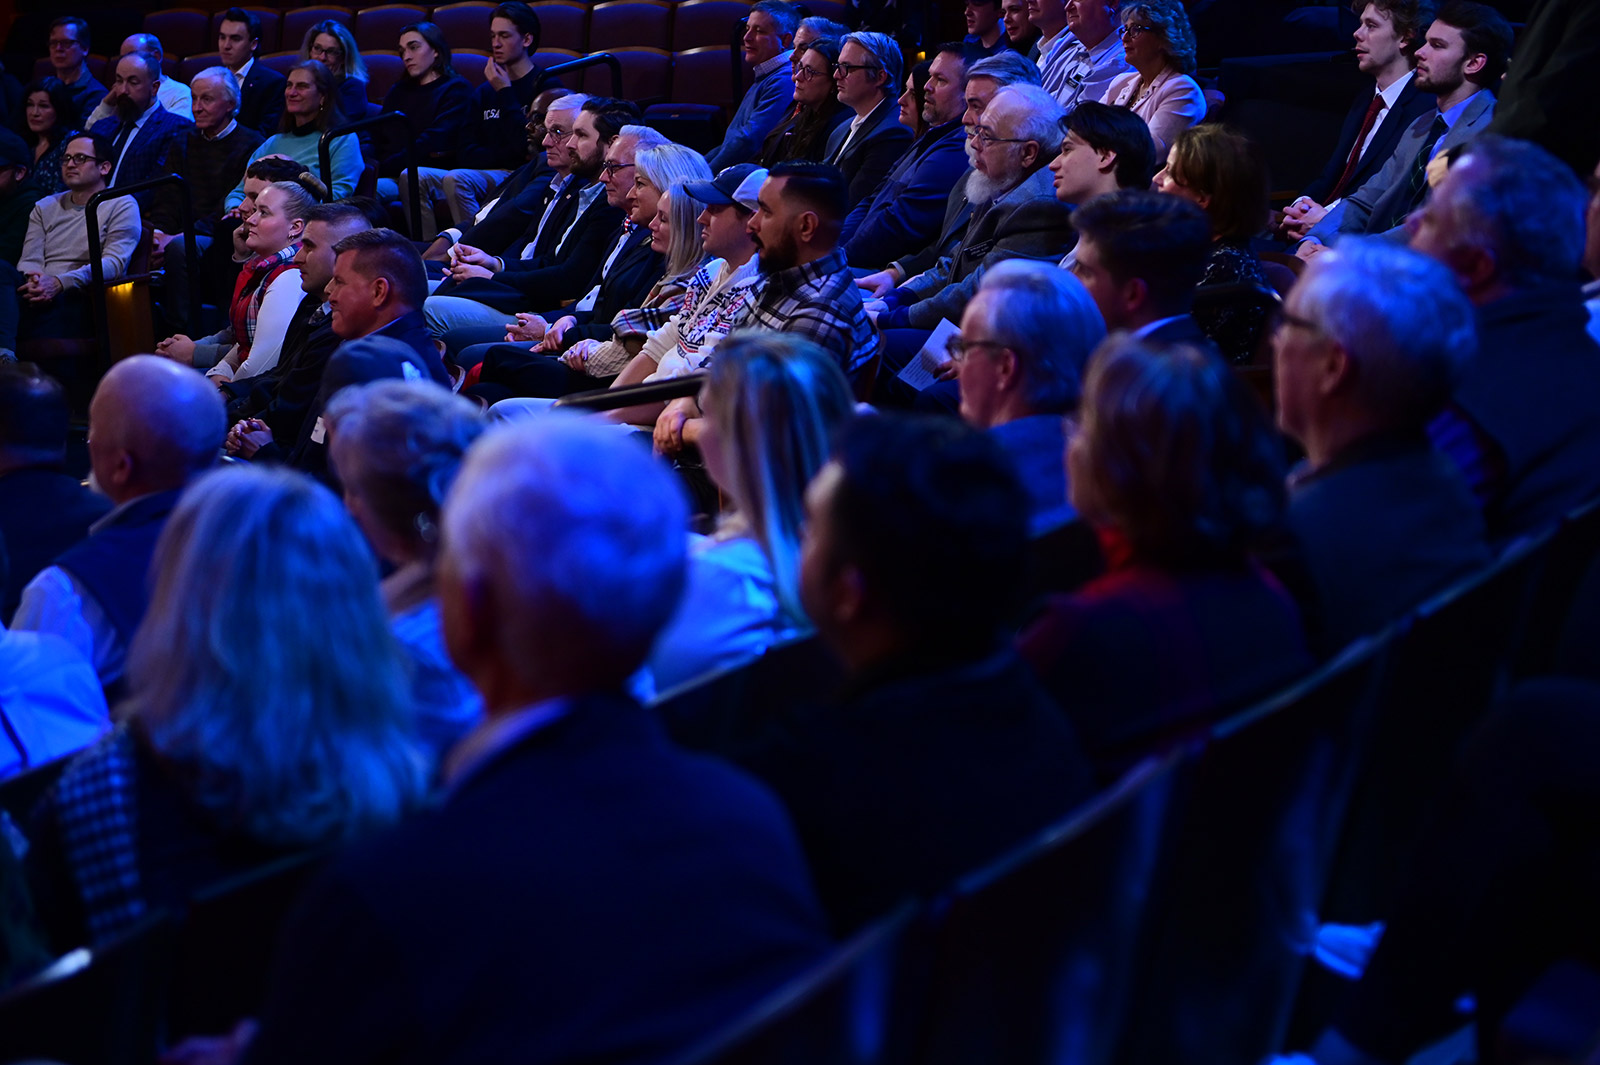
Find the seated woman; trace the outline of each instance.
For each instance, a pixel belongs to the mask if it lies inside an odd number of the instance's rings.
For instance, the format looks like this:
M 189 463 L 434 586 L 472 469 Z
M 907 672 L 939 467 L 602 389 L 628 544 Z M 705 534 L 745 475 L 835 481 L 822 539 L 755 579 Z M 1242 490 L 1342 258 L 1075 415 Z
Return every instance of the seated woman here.
M 907 77 L 903 92 L 898 99 L 900 122 L 918 138 L 926 132 L 927 124 L 923 117 L 923 109 L 925 101 L 925 88 L 931 67 L 931 61 L 924 60 L 913 67 Z
M 770 167 L 780 162 L 799 159 L 821 162 L 829 136 L 836 127 L 853 115 L 852 110 L 838 100 L 833 75 L 834 64 L 838 62 L 840 43 L 830 38 L 820 38 L 794 51 L 792 58 L 793 103 L 763 143 L 757 159 L 759 166 Z
M 251 155 L 251 163 L 266 157 L 279 156 L 298 162 L 304 170 L 320 175 L 319 148 L 320 138 L 325 131 L 343 125 L 347 120 L 336 104 L 333 77 L 321 62 L 309 60 L 296 64 L 289 72 L 285 89 L 285 110 L 279 133 L 267 138 Z M 345 199 L 354 193 L 363 168 L 359 144 L 355 135 L 341 135 L 330 143 L 331 199 Z M 245 196 L 243 177 L 224 202 L 230 210 L 237 207 Z
M 47 76 L 29 84 L 23 91 L 17 131 L 34 155 L 27 181 L 44 196 L 54 195 L 65 190 L 61 170 L 61 158 L 65 153 L 68 135 L 79 131 L 77 108 L 67 87 L 58 78 Z
M 836 361 L 811 342 L 787 334 L 735 333 L 722 343 L 698 400 L 702 413 L 691 433 L 698 442 L 706 470 L 727 501 L 714 537 L 693 539 L 687 588 L 677 614 L 658 640 L 648 663 L 660 692 L 706 674 L 756 657 L 775 643 L 810 628 L 799 598 L 799 558 L 805 486 L 828 459 L 830 437 L 855 412 L 851 389 Z
M 1173 142 L 1164 168 L 1155 176 L 1156 190 L 1187 199 L 1206 211 L 1212 225 L 1214 245 L 1200 285 L 1239 283 L 1267 284 L 1258 259 L 1249 242 L 1268 225 L 1270 192 L 1265 164 L 1258 148 L 1248 137 L 1217 124 L 1204 124 L 1182 131 Z M 1214 309 L 1197 305 L 1193 316 L 1231 363 L 1251 364 L 1261 342 L 1267 311 L 1265 303 L 1247 307 Z
M 346 504 L 378 556 L 395 569 L 380 585 L 393 630 L 410 659 L 418 733 L 437 759 L 483 717 L 481 700 L 468 681 L 454 668 L 444 644 L 434 578 L 440 510 L 466 451 L 484 429 L 484 416 L 473 404 L 429 382 L 390 379 L 344 388 L 329 401 L 324 417 L 328 429 L 330 462 L 344 490 Z
M 333 99 L 340 113 L 350 122 L 365 117 L 368 100 L 368 76 L 365 61 L 350 31 L 340 21 L 329 19 L 314 24 L 306 31 L 300 52 L 301 61 L 318 61 L 327 68 L 333 80 Z
M 57 951 L 101 943 L 156 909 L 182 905 L 199 888 L 293 852 L 327 846 L 394 823 L 420 803 L 426 788 L 426 760 L 412 738 L 410 702 L 401 660 L 378 594 L 376 566 L 356 527 L 334 496 L 307 478 L 283 471 L 232 467 L 208 474 L 192 486 L 168 521 L 151 564 L 155 592 L 128 658 L 129 697 L 119 709 L 120 726 L 69 766 L 26 824 L 28 876 L 39 914 Z M 305 638 L 311 623 L 330 638 Z
M 405 132 L 392 125 L 375 128 L 373 136 L 379 182 L 376 190 L 381 201 L 395 200 L 403 194 L 398 180 L 405 165 L 408 139 L 416 165 L 449 170 L 453 167 L 458 138 L 469 117 L 473 89 L 470 84 L 453 69 L 451 49 L 440 27 L 427 21 L 409 24 L 402 30 L 398 45 L 405 72 L 383 100 L 384 113 L 401 112 L 406 117 Z M 430 240 L 437 234 L 412 234 L 413 238 Z
M 1101 103 L 1130 108 L 1147 122 L 1159 152 L 1164 154 L 1179 133 L 1204 119 L 1207 107 L 1203 91 L 1191 75 L 1196 68 L 1196 43 L 1192 27 L 1180 0 L 1133 0 L 1121 7 L 1122 35 L 1128 62 L 1135 69 L 1112 80 Z
M 190 366 L 209 366 L 208 374 L 219 386 L 260 376 L 276 367 L 286 332 L 304 296 L 299 268 L 294 265 L 307 213 L 324 195 L 322 184 L 305 172 L 295 180 L 269 183 L 255 195 L 253 210 L 242 226 L 247 235 L 244 242 L 250 256 L 241 269 L 229 310 L 229 325 L 211 337 L 194 340 L 180 333 L 157 344 L 157 353 Z
M 1250 556 L 1253 544 L 1280 522 L 1286 504 L 1281 447 L 1259 404 L 1223 362 L 1188 346 L 1157 350 L 1124 335 L 1104 342 L 1090 365 L 1080 409 L 1082 420 L 1067 449 L 1070 501 L 1100 536 L 1108 572 L 1074 593 L 1050 600 L 1042 615 L 1021 637 L 1021 651 L 1074 722 L 1085 748 L 1108 778 L 1163 737 L 1164 731 L 1197 722 L 1288 682 L 1311 665 L 1299 614 L 1288 594 Z

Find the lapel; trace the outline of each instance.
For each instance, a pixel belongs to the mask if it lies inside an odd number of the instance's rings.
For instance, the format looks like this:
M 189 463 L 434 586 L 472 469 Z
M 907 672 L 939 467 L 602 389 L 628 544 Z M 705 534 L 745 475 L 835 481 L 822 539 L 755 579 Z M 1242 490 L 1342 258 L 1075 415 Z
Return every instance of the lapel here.
M 576 181 L 569 181 L 559 196 L 557 203 L 535 245 L 535 256 L 540 257 L 551 253 L 574 219 L 581 189 L 588 187 Z M 543 214 L 542 208 L 534 220 L 535 228 Z M 596 198 L 597 202 L 605 200 L 603 194 Z M 543 202 L 548 205 L 548 197 Z
M 838 162 L 841 166 L 861 153 L 867 143 L 874 135 L 886 119 L 891 105 L 898 107 L 897 100 L 885 98 L 864 120 L 858 134 L 839 158 Z M 849 135 L 850 123 L 847 121 L 838 127 L 834 135 L 838 137 L 840 143 Z M 838 151 L 838 144 L 833 144 L 829 153 L 830 157 Z
M 1493 93 L 1488 91 L 1480 91 L 1466 106 L 1456 122 L 1441 139 L 1438 150 L 1444 151 L 1473 138 L 1488 125 L 1493 116 L 1495 100 Z

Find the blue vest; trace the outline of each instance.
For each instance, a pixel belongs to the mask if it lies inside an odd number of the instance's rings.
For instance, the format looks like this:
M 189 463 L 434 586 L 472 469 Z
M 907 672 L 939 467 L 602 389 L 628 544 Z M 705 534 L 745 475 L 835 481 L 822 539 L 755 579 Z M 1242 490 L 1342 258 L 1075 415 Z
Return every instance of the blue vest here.
M 54 564 L 68 573 L 93 596 L 117 632 L 124 646 L 128 646 L 144 615 L 149 601 L 148 571 L 158 537 L 182 493 L 178 489 L 144 496 L 130 503 L 93 534 L 59 556 Z

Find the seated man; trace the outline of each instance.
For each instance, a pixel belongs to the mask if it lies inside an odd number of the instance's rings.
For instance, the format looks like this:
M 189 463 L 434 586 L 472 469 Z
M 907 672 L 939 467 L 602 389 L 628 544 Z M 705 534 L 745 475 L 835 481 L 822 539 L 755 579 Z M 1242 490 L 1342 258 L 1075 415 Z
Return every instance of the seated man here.
M 1064 11 L 1066 31 L 1058 48 L 1053 49 L 1047 59 L 1041 58 L 1043 84 L 1069 114 L 1083 102 L 1098 102 L 1103 98 L 1115 78 L 1133 69 L 1126 57 L 1117 5 L 1106 0 L 1067 0 Z
M 742 39 L 743 59 L 753 70 L 753 82 L 742 98 L 728 126 L 723 142 L 706 156 L 713 172 L 738 163 L 752 161 L 793 100 L 793 81 L 790 61 L 794 36 L 801 15 L 795 6 L 782 0 L 762 0 L 753 5 L 745 21 L 746 30 Z
M 1147 123 L 1131 110 L 1086 100 L 1067 115 L 1060 152 L 1050 163 L 1057 200 L 1076 206 L 1122 189 L 1146 190 L 1161 163 Z M 1075 245 L 1060 262 L 1061 267 L 1070 270 L 1078 252 Z
M 443 762 L 444 798 L 435 808 L 338 857 L 309 889 L 284 934 L 271 990 L 246 1062 L 325 1061 L 402 1063 L 664 1061 L 732 1020 L 822 955 L 827 943 L 806 868 L 782 809 L 762 787 L 725 765 L 685 753 L 666 742 L 654 717 L 623 693 L 682 595 L 686 570 L 684 528 L 688 511 L 670 474 L 635 444 L 603 426 L 554 416 L 492 431 L 471 450 L 444 509 L 439 580 L 445 639 L 456 665 L 483 696 L 487 718 Z M 406 873 L 424 858 L 437 866 L 428 877 Z
M 156 85 L 156 99 L 169 113 L 178 117 L 192 120 L 192 87 L 173 77 L 163 76 Z M 127 36 L 122 43 L 118 57 L 138 52 L 153 54 L 159 65 L 164 56 L 160 39 L 153 34 L 141 32 Z M 115 91 L 107 93 L 94 110 L 83 119 L 84 128 L 93 128 L 94 124 L 116 115 Z
M 193 125 L 191 121 L 167 111 L 156 98 L 156 91 L 163 78 L 159 58 L 148 52 L 131 52 L 117 61 L 115 80 L 107 96 L 116 114 L 91 127 L 91 131 L 105 137 L 113 146 L 114 167 L 108 185 L 118 187 L 139 183 L 170 172 L 166 162 L 174 144 L 184 139 Z M 142 203 L 149 204 L 149 192 L 139 194 Z
M 277 133 L 285 105 L 284 93 L 286 77 L 258 61 L 262 28 L 260 17 L 251 9 L 231 7 L 222 13 L 217 34 L 217 48 L 220 63 L 232 72 L 239 87 L 241 102 L 238 119 L 242 124 L 267 136 Z
M 964 0 L 964 17 L 966 32 L 963 43 L 974 47 L 987 56 L 996 54 L 1009 48 L 1009 43 L 1005 38 L 1001 17 L 1001 0 Z
M 975 297 L 967 304 L 956 345 L 960 414 L 967 423 L 990 434 L 1001 446 L 1030 498 L 1029 533 L 1035 537 L 1075 518 L 1076 512 L 1069 502 L 1066 466 L 1067 418 L 1076 412 L 1088 359 L 1107 332 L 1099 313 L 1083 285 L 1052 264 L 1010 259 L 985 272 Z
M 846 180 L 850 208 L 872 195 L 912 142 L 913 134 L 899 119 L 902 59 L 899 47 L 889 35 L 869 32 L 850 34 L 842 38 L 835 78 L 837 99 L 855 112 L 853 119 L 830 132 L 822 159 L 840 168 Z
M 102 684 L 110 687 L 122 677 L 127 649 L 148 605 L 147 573 L 157 539 L 183 488 L 193 477 L 214 464 L 226 430 L 222 400 L 213 386 L 193 371 L 157 356 L 136 355 L 115 363 L 100 382 L 89 408 L 90 462 L 95 483 L 115 507 L 92 526 L 90 536 L 66 551 L 27 584 L 12 622 L 13 628 L 55 633 L 74 645 L 94 666 Z
M 1447 265 L 1478 312 L 1478 353 L 1467 362 L 1450 404 L 1429 429 L 1436 443 L 1458 463 L 1483 507 L 1491 540 L 1500 541 L 1543 529 L 1600 490 L 1600 413 L 1588 397 L 1600 393 L 1600 347 L 1587 331 L 1588 318 L 1576 277 L 1584 246 L 1585 191 L 1571 170 L 1547 151 L 1531 144 L 1485 135 L 1474 142 L 1444 176 L 1430 201 L 1408 222 L 1412 247 Z
M 1292 475 L 1288 522 L 1304 574 L 1279 570 L 1300 595 L 1314 640 L 1327 654 L 1380 629 L 1431 594 L 1490 561 L 1481 513 L 1457 468 L 1428 441 L 1427 424 L 1442 409 L 1477 343 L 1471 307 L 1443 268 L 1414 253 L 1380 242 L 1351 240 L 1314 260 L 1289 296 L 1274 342 L 1279 427 L 1304 447 L 1307 461 Z
M 50 25 L 48 41 L 48 57 L 54 76 L 63 82 L 77 105 L 78 116 L 88 116 L 106 95 L 108 89 L 90 73 L 87 62 L 91 47 L 90 26 L 83 18 L 69 15 L 57 18 Z M 70 127 L 76 127 L 79 123 L 75 116 L 69 116 L 65 119 Z
M 739 758 L 783 798 L 805 847 L 821 898 L 836 931 L 844 933 L 880 916 L 906 897 L 932 895 L 1065 815 L 1091 791 L 1090 771 L 1068 722 L 1008 643 L 1011 597 L 1019 591 L 1026 552 L 1027 500 L 997 443 L 949 419 L 857 418 L 806 491 L 806 529 L 801 558 L 801 596 L 808 615 L 852 679 L 849 697 L 819 711 L 777 723 L 763 742 Z

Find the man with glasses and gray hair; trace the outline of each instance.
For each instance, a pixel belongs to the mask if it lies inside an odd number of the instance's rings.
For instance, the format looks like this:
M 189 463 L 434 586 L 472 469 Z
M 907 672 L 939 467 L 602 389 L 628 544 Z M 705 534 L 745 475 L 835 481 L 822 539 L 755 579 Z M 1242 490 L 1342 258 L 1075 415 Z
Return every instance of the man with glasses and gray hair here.
M 885 33 L 863 32 L 845 35 L 833 70 L 838 100 L 856 112 L 851 121 L 833 129 L 824 151 L 823 160 L 839 168 L 846 178 L 848 203 L 851 208 L 871 194 L 911 143 L 914 133 L 900 122 L 897 100 L 901 77 L 902 55 L 897 43 Z

